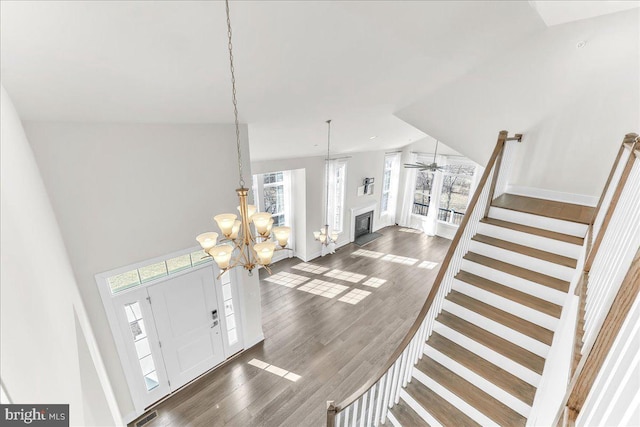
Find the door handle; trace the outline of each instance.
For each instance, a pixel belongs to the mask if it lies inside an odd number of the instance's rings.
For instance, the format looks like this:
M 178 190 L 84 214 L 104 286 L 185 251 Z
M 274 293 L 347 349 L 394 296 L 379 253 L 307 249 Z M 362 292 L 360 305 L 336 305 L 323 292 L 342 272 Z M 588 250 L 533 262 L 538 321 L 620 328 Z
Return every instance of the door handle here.
M 218 326 L 218 322 L 219 324 L 218 320 L 214 320 L 213 324 L 212 324 L 211 328 L 215 328 L 213 327 Z

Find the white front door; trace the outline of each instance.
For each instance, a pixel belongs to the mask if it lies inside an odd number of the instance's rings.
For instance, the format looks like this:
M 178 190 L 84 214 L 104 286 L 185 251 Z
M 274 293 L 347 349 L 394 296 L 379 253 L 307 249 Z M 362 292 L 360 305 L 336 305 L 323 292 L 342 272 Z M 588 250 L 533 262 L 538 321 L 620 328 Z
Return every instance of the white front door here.
M 171 390 L 172 392 L 225 360 L 220 319 L 223 313 L 218 313 L 218 306 L 214 287 L 215 283 L 212 268 L 203 268 L 148 287 L 153 314 Z

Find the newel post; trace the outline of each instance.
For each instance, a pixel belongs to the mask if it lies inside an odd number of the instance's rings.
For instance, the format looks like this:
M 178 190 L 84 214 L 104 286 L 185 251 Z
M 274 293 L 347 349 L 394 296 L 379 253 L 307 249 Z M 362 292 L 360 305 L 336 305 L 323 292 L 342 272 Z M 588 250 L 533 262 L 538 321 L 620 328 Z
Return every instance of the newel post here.
M 335 427 L 335 419 L 337 412 L 337 407 L 335 406 L 334 401 L 327 401 L 327 419 L 326 426 L 329 427 Z

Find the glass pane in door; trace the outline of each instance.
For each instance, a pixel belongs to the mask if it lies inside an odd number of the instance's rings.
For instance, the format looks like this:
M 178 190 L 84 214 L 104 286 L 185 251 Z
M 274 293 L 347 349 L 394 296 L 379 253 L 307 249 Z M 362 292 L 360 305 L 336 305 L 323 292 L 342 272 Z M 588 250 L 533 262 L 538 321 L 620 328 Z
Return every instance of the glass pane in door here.
M 158 377 L 155 366 L 148 339 L 140 305 L 138 301 L 124 305 L 124 308 L 126 313 L 135 346 L 136 352 L 143 377 L 146 385 L 147 391 L 151 391 L 159 385 Z

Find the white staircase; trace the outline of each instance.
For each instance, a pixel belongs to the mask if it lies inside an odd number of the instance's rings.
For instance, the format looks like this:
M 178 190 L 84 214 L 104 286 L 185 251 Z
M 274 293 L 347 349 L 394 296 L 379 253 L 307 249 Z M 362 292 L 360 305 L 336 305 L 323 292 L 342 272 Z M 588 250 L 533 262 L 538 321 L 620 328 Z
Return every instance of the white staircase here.
M 446 296 L 440 314 L 436 317 L 432 333 L 424 345 L 424 356 L 415 366 L 410 383 L 400 392 L 398 402 L 388 412 L 387 421 L 397 427 L 491 425 L 513 426 L 526 425 L 558 322 L 570 283 L 573 277 L 587 227 L 582 216 L 573 220 L 565 215 L 540 214 L 534 209 L 517 208 L 527 203 L 516 203 L 511 206 L 491 207 L 488 217 L 482 219 L 463 259 L 460 271 L 454 278 L 451 292 Z M 540 206 L 551 203 L 553 213 L 563 205 L 557 202 L 543 202 Z M 517 202 L 518 196 L 507 195 Z

